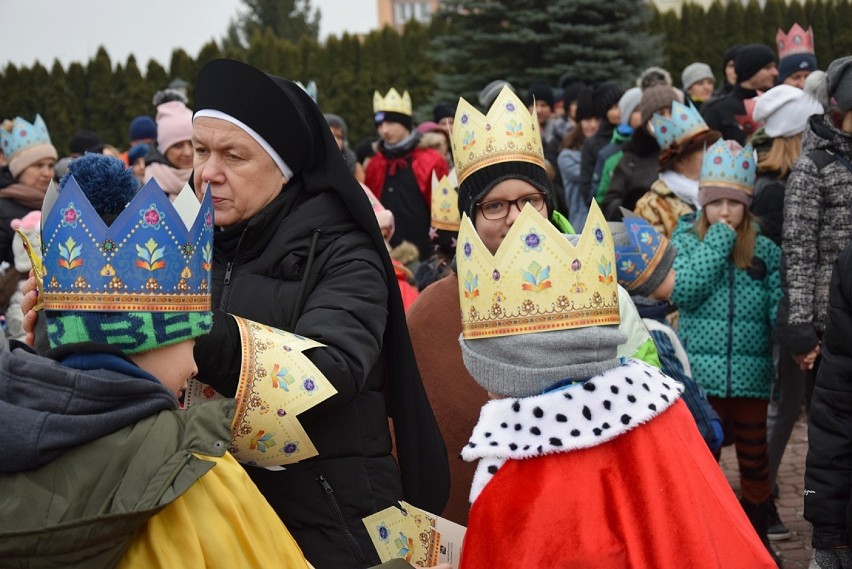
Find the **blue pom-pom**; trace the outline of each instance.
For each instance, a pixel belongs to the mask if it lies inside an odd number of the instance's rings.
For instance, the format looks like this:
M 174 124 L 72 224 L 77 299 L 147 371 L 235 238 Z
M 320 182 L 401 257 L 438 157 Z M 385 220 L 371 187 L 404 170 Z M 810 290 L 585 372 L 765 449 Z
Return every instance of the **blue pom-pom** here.
M 68 172 L 60 182 L 60 191 L 64 188 L 69 176 L 73 176 L 79 186 L 95 210 L 103 217 L 114 217 L 121 213 L 133 198 L 139 186 L 131 170 L 126 168 L 125 164 L 120 159 L 110 156 L 92 153 L 87 154 L 74 160 L 69 165 Z

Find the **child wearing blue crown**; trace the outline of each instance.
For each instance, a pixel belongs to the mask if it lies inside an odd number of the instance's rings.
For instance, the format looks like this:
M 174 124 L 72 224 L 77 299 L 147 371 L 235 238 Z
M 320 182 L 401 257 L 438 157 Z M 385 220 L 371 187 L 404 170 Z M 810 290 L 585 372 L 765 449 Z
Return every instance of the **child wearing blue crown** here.
M 208 194 L 200 205 L 189 188 L 177 197 L 174 207 L 154 180 L 136 194 L 137 182 L 120 160 L 94 153 L 74 160 L 58 194 L 49 189 L 43 206 L 42 247 L 46 283 L 38 298 L 44 305 L 51 350 L 44 359 L 17 342 L 0 344 L 0 497 L 0 558 L 4 566 L 149 567 L 203 566 L 210 567 L 308 567 L 301 550 L 243 469 L 227 451 L 236 402 L 224 400 L 180 411 L 179 396 L 197 370 L 193 354 L 195 339 L 211 330 L 209 250 L 212 238 L 212 206 Z
M 706 151 L 703 159 L 699 191 L 700 212 L 695 219 L 682 217 L 672 241 L 678 251 L 674 266 L 677 276 L 672 297 L 680 312 L 679 334 L 688 355 L 694 377 L 705 390 L 711 404 L 720 416 L 729 439 L 735 442 L 741 481 L 741 504 L 768 550 L 777 559 L 770 547 L 767 535 L 767 516 L 770 498 L 766 422 L 770 385 L 774 375 L 772 352 L 772 334 L 781 293 L 780 278 L 780 249 L 767 237 L 760 235 L 748 207 L 752 200 L 756 171 L 754 154 L 750 144 L 743 149 L 736 142 L 720 140 Z
M 663 372 L 682 383 L 684 388 L 683 398 L 694 418 L 699 431 L 710 449 L 715 452 L 722 446 L 723 438 L 721 422 L 700 387 L 691 376 L 691 368 L 687 356 L 675 331 L 667 322 L 666 317 L 673 308 L 670 299 L 675 281 L 675 273 L 672 268 L 677 251 L 668 239 L 660 233 L 646 220 L 637 216 L 632 212 L 622 209 L 623 222 L 610 222 L 615 247 L 618 281 L 628 292 L 653 340 L 659 356 Z

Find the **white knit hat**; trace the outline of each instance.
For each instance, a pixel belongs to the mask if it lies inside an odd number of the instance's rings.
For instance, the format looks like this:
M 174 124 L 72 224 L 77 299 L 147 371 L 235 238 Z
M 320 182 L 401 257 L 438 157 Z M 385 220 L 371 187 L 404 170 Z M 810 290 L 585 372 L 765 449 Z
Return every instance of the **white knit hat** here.
M 794 136 L 804 131 L 810 116 L 824 113 L 822 105 L 802 90 L 786 84 L 781 84 L 767 91 L 758 97 L 754 108 L 753 117 L 756 121 L 763 123 L 766 134 L 773 138 Z

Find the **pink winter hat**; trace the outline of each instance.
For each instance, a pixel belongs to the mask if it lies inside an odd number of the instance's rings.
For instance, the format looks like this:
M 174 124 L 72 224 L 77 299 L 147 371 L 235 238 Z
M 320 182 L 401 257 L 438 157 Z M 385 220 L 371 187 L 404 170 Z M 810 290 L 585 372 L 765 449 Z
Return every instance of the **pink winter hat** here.
M 192 112 L 182 101 L 169 101 L 158 106 L 156 118 L 157 128 L 157 150 L 164 155 L 172 145 L 192 139 Z

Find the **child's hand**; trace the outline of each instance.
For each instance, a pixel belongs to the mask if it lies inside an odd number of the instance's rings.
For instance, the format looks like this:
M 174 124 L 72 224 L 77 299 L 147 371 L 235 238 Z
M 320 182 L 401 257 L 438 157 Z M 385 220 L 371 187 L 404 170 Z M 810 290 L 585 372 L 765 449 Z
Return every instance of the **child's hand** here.
M 22 287 L 23 296 L 21 304 L 21 308 L 23 315 L 22 327 L 26 334 L 25 341 L 31 348 L 35 343 L 35 336 L 34 332 L 37 319 L 37 312 L 33 310 L 38 300 L 36 280 L 32 269 L 29 274 L 29 278 L 25 281 Z

